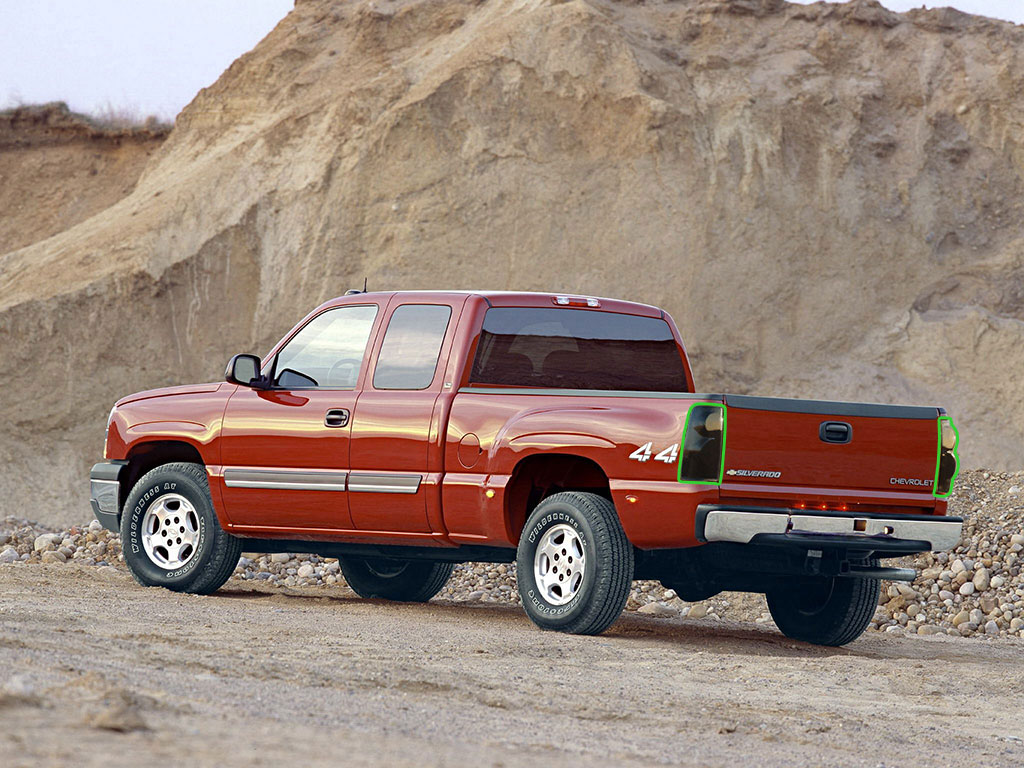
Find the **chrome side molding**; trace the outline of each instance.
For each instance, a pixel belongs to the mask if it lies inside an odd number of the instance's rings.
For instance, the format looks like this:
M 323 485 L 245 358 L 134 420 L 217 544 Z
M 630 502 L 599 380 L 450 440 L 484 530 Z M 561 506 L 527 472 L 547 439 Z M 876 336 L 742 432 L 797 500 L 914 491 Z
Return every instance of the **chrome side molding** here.
M 311 469 L 272 469 L 229 467 L 224 470 L 225 486 L 233 488 L 365 492 L 417 494 L 423 476 L 416 474 L 381 474 Z

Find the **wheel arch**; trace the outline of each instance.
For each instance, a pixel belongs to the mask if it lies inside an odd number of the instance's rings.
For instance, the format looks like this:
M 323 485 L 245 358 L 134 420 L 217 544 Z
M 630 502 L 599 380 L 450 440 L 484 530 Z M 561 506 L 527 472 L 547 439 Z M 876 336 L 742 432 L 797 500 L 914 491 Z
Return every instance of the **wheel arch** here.
M 504 511 L 506 528 L 512 540 L 517 542 L 530 513 L 544 498 L 563 491 L 573 491 L 594 493 L 612 501 L 609 478 L 606 472 L 595 460 L 578 454 L 563 452 L 556 453 L 542 452 L 528 455 L 520 458 L 513 469 L 504 494 L 505 507 Z
M 118 507 L 119 511 L 118 520 L 125 503 L 135 485 L 141 477 L 151 470 L 162 465 L 175 462 L 195 463 L 205 467 L 206 463 L 197 445 L 183 439 L 148 439 L 138 441 L 132 444 L 126 453 L 128 464 L 121 481 Z

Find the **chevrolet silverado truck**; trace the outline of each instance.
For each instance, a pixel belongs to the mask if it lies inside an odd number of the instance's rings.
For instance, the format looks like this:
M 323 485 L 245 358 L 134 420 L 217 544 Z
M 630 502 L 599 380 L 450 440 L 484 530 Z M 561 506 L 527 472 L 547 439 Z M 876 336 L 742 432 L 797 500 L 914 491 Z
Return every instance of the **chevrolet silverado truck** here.
M 313 310 L 263 358 L 243 353 L 230 359 L 223 382 L 156 389 L 121 398 L 109 414 L 104 460 L 91 470 L 91 505 L 100 523 L 121 535 L 125 561 L 140 584 L 208 594 L 226 582 L 243 552 L 286 552 L 337 557 L 349 586 L 361 597 L 426 602 L 442 588 L 459 561 L 515 562 L 519 595 L 529 617 L 543 629 L 600 634 L 620 616 L 634 579 L 656 579 L 690 602 L 727 590 L 763 593 L 779 630 L 791 637 L 825 645 L 843 645 L 860 636 L 877 608 L 881 579 L 913 579 L 914 570 L 880 566 L 880 560 L 956 546 L 962 521 L 945 513 L 958 467 L 956 430 L 942 408 L 697 393 L 680 334 L 668 314 L 652 306 L 603 298 L 504 292 L 350 292 Z

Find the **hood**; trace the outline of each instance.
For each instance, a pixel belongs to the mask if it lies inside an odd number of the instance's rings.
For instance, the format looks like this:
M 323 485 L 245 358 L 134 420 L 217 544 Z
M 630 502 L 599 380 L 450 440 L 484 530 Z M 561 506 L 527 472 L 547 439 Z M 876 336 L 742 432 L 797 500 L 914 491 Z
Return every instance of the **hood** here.
M 225 383 L 223 382 L 214 382 L 210 383 L 186 385 L 158 388 L 135 393 L 122 398 L 115 403 L 115 408 L 134 402 L 148 399 L 181 395 L 199 394 L 217 392 Z

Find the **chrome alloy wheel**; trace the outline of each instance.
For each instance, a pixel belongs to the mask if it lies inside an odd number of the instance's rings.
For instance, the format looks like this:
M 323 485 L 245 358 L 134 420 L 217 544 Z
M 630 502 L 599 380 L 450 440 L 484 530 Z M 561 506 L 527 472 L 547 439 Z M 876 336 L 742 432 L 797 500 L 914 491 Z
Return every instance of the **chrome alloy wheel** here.
M 582 585 L 586 566 L 582 540 L 571 526 L 564 524 L 559 524 L 548 530 L 544 535 L 536 551 L 534 561 L 534 574 L 536 583 L 542 595 L 547 602 L 554 605 L 564 605 L 575 597 Z
M 142 521 L 142 543 L 148 557 L 157 566 L 166 570 L 174 570 L 188 563 L 197 552 L 199 541 L 199 518 L 194 506 L 184 496 L 172 493 L 159 497 L 147 511 Z

